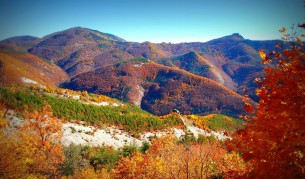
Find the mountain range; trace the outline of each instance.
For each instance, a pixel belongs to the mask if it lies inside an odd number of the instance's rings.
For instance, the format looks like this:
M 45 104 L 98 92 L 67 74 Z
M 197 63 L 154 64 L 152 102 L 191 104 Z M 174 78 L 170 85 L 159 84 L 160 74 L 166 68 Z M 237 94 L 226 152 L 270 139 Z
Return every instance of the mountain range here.
M 0 42 L 0 75 L 2 84 L 22 84 L 22 77 L 33 80 L 44 86 L 62 87 L 77 90 L 85 90 L 89 92 L 106 95 L 136 104 L 143 109 L 157 115 L 169 114 L 174 108 L 185 114 L 201 114 L 220 113 L 235 117 L 245 113 L 243 106 L 244 94 L 248 94 L 252 99 L 251 103 L 255 105 L 258 99 L 254 92 L 257 87 L 253 79 L 264 76 L 264 68 L 258 53 L 259 48 L 271 52 L 277 44 L 285 45 L 282 40 L 256 41 L 245 39 L 237 33 L 203 43 L 199 42 L 173 44 L 169 43 L 130 42 L 114 35 L 80 27 L 70 29 L 48 35 L 42 38 L 27 36 L 13 37 Z M 243 88 L 247 88 L 247 93 L 243 92 Z

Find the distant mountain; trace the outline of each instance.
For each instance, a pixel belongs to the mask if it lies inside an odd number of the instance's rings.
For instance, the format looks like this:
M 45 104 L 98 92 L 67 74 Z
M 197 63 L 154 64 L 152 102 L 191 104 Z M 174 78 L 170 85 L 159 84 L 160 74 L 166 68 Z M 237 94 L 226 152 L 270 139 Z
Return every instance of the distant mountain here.
M 14 37 L 6 39 L 0 42 L 0 47 L 2 46 L 6 46 L 17 47 L 25 51 L 27 51 L 27 49 L 33 46 L 39 42 L 40 40 L 39 38 L 31 36 L 16 36 L 18 37 Z
M 236 116 L 242 112 L 242 97 L 236 94 L 244 95 L 243 89 L 247 88 L 252 99 L 258 101 L 254 91 L 257 86 L 254 82 L 255 77 L 264 77 L 264 68 L 258 53 L 259 49 L 273 50 L 276 44 L 286 45 L 281 41 L 277 40 L 271 41 L 254 41 L 245 39 L 238 33 L 216 39 L 203 43 L 198 42 L 173 44 L 169 43 L 156 44 L 149 42 L 140 43 L 127 41 L 117 36 L 85 28 L 76 27 L 48 35 L 42 38 L 28 37 L 15 37 L 0 42 L 0 49 L 5 50 L 7 54 L 14 53 L 29 53 L 47 63 L 59 66 L 68 76 L 63 86 L 79 90 L 87 90 L 91 92 L 104 94 L 134 103 L 155 114 L 164 114 L 175 108 L 187 113 L 204 114 L 212 112 L 224 113 Z M 53 78 L 57 77 L 55 73 Z
M 111 46 L 114 50 L 117 42 L 125 42 L 125 40 L 111 34 L 103 33 L 97 31 L 79 27 L 76 27 L 63 31 L 52 34 L 45 37 L 40 42 L 29 49 L 29 52 L 36 55 L 44 58 L 59 65 L 59 66 L 65 70 L 69 70 L 72 75 L 81 72 L 90 70 L 94 68 L 93 58 L 98 55 L 105 51 L 104 49 Z

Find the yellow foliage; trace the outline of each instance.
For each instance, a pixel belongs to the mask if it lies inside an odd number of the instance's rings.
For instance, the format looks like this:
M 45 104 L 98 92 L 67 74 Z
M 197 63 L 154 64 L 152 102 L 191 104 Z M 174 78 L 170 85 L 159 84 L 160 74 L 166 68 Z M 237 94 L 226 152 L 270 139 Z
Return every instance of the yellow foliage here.
M 3 116 L 3 112 L 1 110 L 0 113 L 0 129 L 2 129 L 8 126 L 8 122 L 1 116 Z
M 193 114 L 189 116 L 192 118 L 190 119 L 198 119 L 198 117 Z
M 240 176 L 246 172 L 247 171 L 247 167 L 241 156 L 237 153 L 235 152 L 231 152 L 233 153 L 228 153 L 224 158 L 224 162 L 226 166 L 224 168 L 227 175 L 231 172 L 229 171 L 234 171 L 236 172 L 235 175 L 238 174 Z M 230 176 L 226 176 L 229 178 L 230 178 Z M 239 170 L 236 170 L 237 169 Z
M 265 59 L 266 57 L 266 52 L 263 50 L 259 50 L 259 54 L 262 59 Z
M 8 136 L 4 135 L 1 130 L 0 137 L 0 168 L 1 168 L 0 173 L 0 178 L 18 178 L 25 177 L 29 169 L 29 165 L 28 164 L 32 162 L 28 160 L 26 156 L 31 155 L 31 151 L 30 148 L 24 148 L 27 146 L 23 145 L 19 145 L 21 141 L 18 141 Z
M 111 177 L 111 176 L 107 170 L 105 169 L 95 171 L 94 168 L 90 167 L 88 167 L 76 172 L 74 176 L 71 178 L 76 179 L 110 179 Z

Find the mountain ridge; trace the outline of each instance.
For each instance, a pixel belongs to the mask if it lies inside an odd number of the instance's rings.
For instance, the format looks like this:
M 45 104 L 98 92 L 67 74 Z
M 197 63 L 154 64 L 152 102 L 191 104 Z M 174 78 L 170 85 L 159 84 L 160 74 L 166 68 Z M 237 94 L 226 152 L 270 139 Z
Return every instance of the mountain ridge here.
M 73 89 L 93 91 L 104 94 L 134 103 L 156 114 L 165 114 L 165 112 L 158 112 L 160 107 L 156 107 L 153 103 L 149 102 L 149 97 L 153 96 L 150 90 L 159 90 L 162 99 L 166 97 L 165 93 L 173 90 L 174 97 L 179 93 L 182 100 L 183 110 L 177 103 L 172 102 L 178 99 L 178 95 L 171 103 L 170 108 L 178 108 L 182 111 L 190 111 L 187 113 L 201 113 L 208 100 L 208 98 L 200 102 L 202 108 L 195 110 L 187 108 L 185 104 L 189 104 L 190 95 L 194 92 L 201 90 L 192 88 L 192 92 L 186 93 L 181 89 L 173 89 L 168 85 L 175 85 L 186 82 L 185 79 L 193 79 L 192 74 L 203 77 L 201 81 L 207 78 L 218 84 L 208 90 L 216 91 L 217 86 L 222 86 L 231 91 L 240 95 L 244 95 L 243 88 L 249 88 L 248 93 L 252 99 L 257 100 L 254 90 L 257 86 L 253 81 L 257 76 L 261 77 L 264 73 L 264 68 L 260 62 L 260 58 L 257 49 L 264 48 L 270 50 L 274 49 L 276 43 L 284 43 L 281 41 L 252 41 L 248 39 L 244 39 L 240 34 L 236 33 L 206 42 L 196 42 L 172 44 L 171 43 L 129 42 L 121 38 L 114 35 L 80 27 L 76 27 L 47 35 L 42 38 L 28 37 L 19 37 L 10 41 L 0 41 L 0 47 L 9 52 L 11 48 L 14 54 L 20 48 L 27 53 L 31 54 L 45 60 L 47 62 L 59 66 L 63 72 L 69 76 L 63 86 L 69 87 L 74 86 Z M 216 102 L 218 98 L 212 97 L 214 101 L 210 101 L 212 107 L 217 103 L 217 110 L 230 103 L 232 99 L 220 104 Z M 150 81 L 144 78 L 152 74 L 157 75 L 157 81 Z M 91 79 L 86 77 L 89 73 L 94 82 L 100 81 L 94 87 L 90 85 Z M 32 43 L 32 46 L 25 46 L 21 43 L 27 40 Z M 75 83 L 75 79 L 88 79 L 81 83 Z M 148 64 L 152 68 L 156 68 L 155 73 L 146 67 Z M 216 108 L 207 110 L 205 114 L 212 111 L 215 112 Z M 184 78 L 175 78 L 174 74 L 178 74 Z M 241 111 L 231 115 L 237 116 Z M 216 96 L 221 94 L 216 93 L 211 95 Z M 169 107 L 164 111 L 170 112 Z M 191 89 L 190 82 L 187 86 Z M 166 102 L 165 98 L 160 101 Z M 116 83 L 116 85 L 109 83 L 111 82 Z M 77 84 L 82 85 L 78 87 Z

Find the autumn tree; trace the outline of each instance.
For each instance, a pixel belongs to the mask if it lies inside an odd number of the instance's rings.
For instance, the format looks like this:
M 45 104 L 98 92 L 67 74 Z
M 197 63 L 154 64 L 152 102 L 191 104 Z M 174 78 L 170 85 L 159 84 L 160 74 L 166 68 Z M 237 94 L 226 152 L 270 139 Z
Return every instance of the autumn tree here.
M 21 130 L 20 137 L 21 141 L 27 141 L 27 144 L 31 146 L 31 150 L 34 151 L 33 155 L 28 157 L 32 159 L 30 167 L 32 173 L 37 173 L 51 177 L 58 177 L 60 173 L 60 167 L 64 160 L 64 155 L 60 141 L 61 136 L 62 138 L 61 127 L 60 119 L 54 118 L 49 105 L 45 105 L 40 111 L 35 111 L 31 113 L 25 112 L 26 119 L 20 129 Z
M 305 57 L 303 41 L 296 35 L 301 32 L 299 28 L 292 27 L 292 33 L 287 35 L 285 27 L 280 30 L 284 35 L 283 40 L 286 40 L 286 45 L 290 44 L 289 48 L 285 48 L 280 45 L 276 45 L 276 51 L 267 53 L 263 50 L 259 51 L 262 58 L 262 63 L 266 65 L 264 79 L 255 79 L 260 83 L 260 88 L 256 90 L 257 94 L 260 99 L 255 116 L 249 119 L 249 123 L 244 130 L 238 131 L 234 137 L 234 140 L 228 144 L 228 149 L 240 152 L 249 165 L 251 171 L 247 173 L 244 177 L 268 178 L 305 178 L 305 141 L 304 143 L 305 130 Z M 252 112 L 252 108 L 247 104 L 245 108 Z M 298 26 L 304 28 L 305 24 Z M 301 39 L 305 36 L 301 34 Z
M 7 128 L 9 125 L 8 121 L 3 117 L 4 111 L 6 111 L 6 106 L 2 103 L 0 103 L 0 178 L 20 178 L 25 176 L 26 175 L 29 168 L 28 164 L 31 162 L 27 156 L 32 153 L 31 152 L 28 147 L 20 146 L 20 141 L 16 139 L 16 135 L 10 135 L 7 130 Z
M 8 121 L 12 119 L 4 119 L 3 114 L 5 110 L 4 104 L 0 103 L 0 156 L 0 178 L 37 178 L 50 177 L 54 178 L 59 177 L 59 168 L 64 159 L 64 156 L 59 142 L 61 130 L 61 125 L 57 119 L 53 117 L 53 116 L 48 105 L 42 108 L 40 112 L 36 111 L 31 113 L 27 112 L 24 113 L 25 118 L 23 121 L 15 119 L 17 126 L 11 126 Z M 13 111 L 9 113 L 14 113 Z

